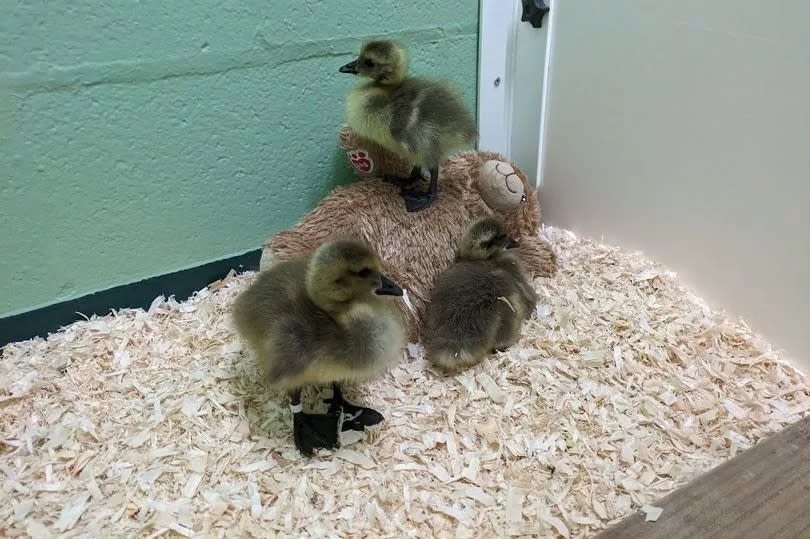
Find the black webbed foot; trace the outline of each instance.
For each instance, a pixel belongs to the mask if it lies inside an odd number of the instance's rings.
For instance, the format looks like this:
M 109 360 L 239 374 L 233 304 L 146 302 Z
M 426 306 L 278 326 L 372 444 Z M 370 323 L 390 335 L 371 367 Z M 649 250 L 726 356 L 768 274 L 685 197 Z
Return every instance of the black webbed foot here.
M 398 186 L 403 187 L 410 184 L 413 180 L 408 177 L 403 177 L 388 175 L 384 175 L 383 179 L 385 182 L 394 184 Z
M 341 430 L 345 431 L 349 430 L 362 431 L 368 426 L 376 425 L 384 420 L 384 416 L 375 410 L 370 408 L 357 406 L 347 402 L 343 399 L 342 392 L 339 386 L 333 386 L 333 398 L 323 400 L 330 405 L 327 414 L 338 414 L 342 413 L 342 425 Z
M 318 448 L 333 449 L 339 447 L 340 414 L 304 414 L 301 402 L 301 388 L 290 391 L 290 407 L 293 414 L 293 430 L 295 446 L 304 456 L 311 456 Z
M 404 177 L 389 175 L 384 175 L 383 177 L 384 181 L 398 185 L 403 191 L 408 190 L 413 188 L 422 182 L 422 172 L 420 167 L 417 166 L 412 168 L 409 177 Z
M 405 202 L 405 205 L 408 212 L 416 212 L 421 211 L 430 206 L 437 197 L 436 195 L 429 192 L 423 192 L 416 190 L 403 190 L 402 195 Z
M 302 412 L 293 413 L 294 440 L 297 449 L 305 456 L 311 456 L 316 448 L 334 449 L 339 447 L 340 414 L 306 414 Z
M 408 212 L 417 212 L 425 209 L 430 206 L 437 197 L 438 168 L 430 168 L 430 180 L 427 191 L 423 191 L 417 188 L 403 188 L 401 192 Z
M 357 406 L 345 402 L 341 405 L 336 407 L 343 410 L 341 431 L 353 430 L 358 431 L 363 431 L 366 427 L 376 425 L 384 420 L 384 416 L 376 410 L 370 408 Z

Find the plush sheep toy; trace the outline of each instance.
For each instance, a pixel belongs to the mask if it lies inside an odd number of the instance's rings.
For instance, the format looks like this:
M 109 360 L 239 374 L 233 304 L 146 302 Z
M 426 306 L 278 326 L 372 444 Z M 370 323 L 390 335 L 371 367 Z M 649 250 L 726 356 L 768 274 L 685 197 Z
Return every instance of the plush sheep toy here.
M 411 171 L 408 163 L 344 127 L 340 134 L 341 147 L 355 172 L 367 180 L 336 188 L 294 226 L 271 237 L 264 243 L 260 267 L 264 269 L 274 262 L 306 256 L 332 234 L 346 234 L 363 238 L 376 248 L 384 262 L 386 273 L 408 292 L 401 306 L 409 327 L 409 336 L 415 343 L 419 337 L 427 301 L 437 276 L 452 263 L 457 242 L 462 234 L 476 217 L 491 216 L 499 218 L 505 223 L 509 233 L 519 244 L 517 250 L 527 270 L 534 276 L 549 276 L 556 270 L 555 258 L 548 244 L 538 236 L 540 209 L 534 191 L 520 170 L 497 153 L 482 151 L 470 151 L 451 156 L 442 164 L 439 180 L 441 187 L 439 198 L 423 212 L 407 213 L 397 187 L 380 179 L 385 175 L 406 175 Z

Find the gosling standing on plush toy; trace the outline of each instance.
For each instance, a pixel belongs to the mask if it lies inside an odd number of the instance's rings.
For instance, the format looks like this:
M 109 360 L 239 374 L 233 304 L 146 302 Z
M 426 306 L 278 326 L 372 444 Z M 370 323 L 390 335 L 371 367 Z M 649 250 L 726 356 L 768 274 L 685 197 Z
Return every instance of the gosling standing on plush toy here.
M 491 218 L 484 218 L 473 223 L 461 240 L 454 264 L 439 277 L 433 291 L 426 312 L 424 343 L 427 358 L 434 364 L 447 371 L 458 371 L 475 365 L 492 352 L 504 349 L 517 341 L 522 321 L 529 317 L 535 306 L 537 298 L 516 256 L 506 250 L 517 246 L 516 242 L 509 238 L 502 223 Z
M 255 282 L 236 299 L 233 310 L 237 330 L 246 341 L 263 368 L 271 385 L 290 393 L 294 422 L 295 445 L 304 455 L 311 455 L 314 448 L 333 448 L 338 446 L 339 430 L 359 430 L 382 421 L 382 415 L 372 409 L 354 406 L 343 400 L 339 382 L 376 376 L 401 356 L 404 345 L 404 331 L 401 317 L 392 302 L 379 296 L 384 295 L 402 296 L 402 290 L 382 273 L 380 259 L 368 244 L 352 240 L 333 240 L 325 243 L 314 252 L 310 259 L 282 262 L 259 274 Z M 303 386 L 332 383 L 334 392 L 327 414 L 304 414 L 300 399 Z
M 357 59 L 341 67 L 339 72 L 355 74 L 373 79 L 353 89 L 347 100 L 348 125 L 360 135 L 409 160 L 413 166 L 410 178 L 386 178 L 403 185 L 402 192 L 408 212 L 414 212 L 427 208 L 437 195 L 438 170 L 441 160 L 454 150 L 472 146 L 477 136 L 474 120 L 456 95 L 440 83 L 407 76 L 406 52 L 391 41 L 381 40 L 365 43 Z M 430 171 L 430 181 L 426 192 L 418 188 L 422 178 L 422 167 Z

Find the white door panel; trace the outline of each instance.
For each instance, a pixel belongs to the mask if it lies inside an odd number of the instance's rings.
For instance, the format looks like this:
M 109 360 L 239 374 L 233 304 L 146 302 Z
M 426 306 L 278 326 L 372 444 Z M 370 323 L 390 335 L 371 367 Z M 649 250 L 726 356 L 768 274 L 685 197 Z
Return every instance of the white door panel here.
M 610 2 L 560 0 L 555 6 L 545 144 L 545 159 L 541 197 L 547 222 L 631 248 L 641 248 L 674 269 L 712 302 L 744 317 L 751 325 L 793 355 L 798 366 L 810 367 L 810 88 L 810 2 L 800 0 L 766 3 L 750 0 L 662 2 L 647 0 L 621 0 Z
M 541 118 L 543 110 L 543 86 L 546 67 L 546 47 L 549 15 L 544 16 L 542 28 L 535 28 L 528 22 L 521 22 L 522 9 L 520 0 L 482 0 L 479 69 L 479 127 L 480 133 L 479 148 L 502 153 L 512 160 L 525 172 L 532 183 L 537 185 Z

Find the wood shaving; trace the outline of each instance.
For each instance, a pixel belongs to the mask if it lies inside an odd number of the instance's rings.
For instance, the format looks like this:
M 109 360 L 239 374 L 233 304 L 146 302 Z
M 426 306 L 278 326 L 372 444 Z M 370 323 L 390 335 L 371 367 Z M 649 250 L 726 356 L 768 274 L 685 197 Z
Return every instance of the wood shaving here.
M 517 312 L 512 304 L 509 300 L 509 299 L 503 296 L 499 296 L 497 299 L 504 302 L 512 311 L 513 312 Z
M 641 510 L 645 515 L 645 522 L 656 522 L 663 512 L 663 508 L 657 506 L 649 505 L 642 505 Z
M 254 274 L 230 275 L 184 302 L 158 297 L 147 310 L 126 309 L 73 324 L 47 338 L 6 345 L 0 369 L 0 536 L 22 536 L 356 536 L 485 537 L 518 535 L 588 537 L 655 500 L 810 412 L 809 381 L 745 325 L 714 310 L 681 286 L 673 274 L 641 255 L 579 238 L 564 230 L 544 229 L 561 265 L 556 276 L 533 281 L 540 298 L 536 314 L 524 324 L 522 338 L 513 347 L 454 377 L 441 377 L 430 368 L 417 344 L 410 344 L 402 363 L 376 382 L 346 388 L 347 399 L 379 409 L 387 420 L 359 436 L 347 435 L 342 449 L 303 459 L 293 446 L 289 406 L 283 395 L 261 388 L 257 371 L 234 332 L 228 312 L 233 300 L 254 278 Z M 324 396 L 311 389 L 304 402 L 315 409 Z

